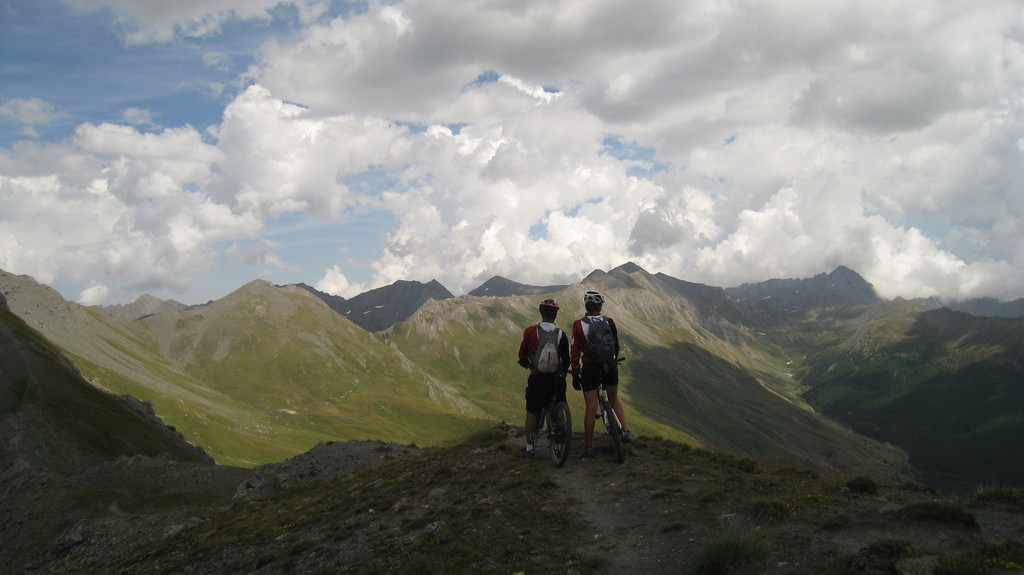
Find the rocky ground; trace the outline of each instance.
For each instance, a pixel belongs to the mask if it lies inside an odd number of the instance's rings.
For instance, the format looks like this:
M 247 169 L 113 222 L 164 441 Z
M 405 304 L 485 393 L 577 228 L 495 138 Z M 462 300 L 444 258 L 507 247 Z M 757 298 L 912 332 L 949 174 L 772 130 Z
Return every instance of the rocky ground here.
M 373 441 L 327 442 L 286 461 L 252 469 L 178 462 L 167 458 L 131 457 L 102 465 L 70 479 L 53 474 L 20 476 L 16 484 L 6 483 L 7 491 L 0 504 L 0 537 L 4 542 L 4 557 L 26 573 L 88 573 L 90 564 L 108 565 L 136 555 L 203 522 L 237 503 L 294 488 L 317 480 L 345 476 L 358 468 L 417 453 L 419 449 Z
M 695 558 L 715 540 L 730 532 L 762 534 L 774 548 L 767 561 L 732 568 L 729 572 L 774 575 L 822 572 L 824 566 L 835 565 L 835 573 L 900 573 L 904 575 L 938 573 L 939 558 L 956 546 L 971 547 L 979 542 L 1024 541 L 1024 512 L 980 507 L 970 511 L 978 521 L 976 527 L 944 523 L 900 519 L 893 514 L 911 502 L 949 500 L 917 485 L 879 487 L 878 493 L 857 493 L 801 469 L 779 470 L 768 474 L 735 469 L 724 476 L 704 465 L 680 466 L 678 460 L 659 458 L 642 445 L 631 450 L 624 465 L 609 464 L 613 457 L 610 446 L 605 449 L 604 459 L 559 469 L 543 469 L 572 497 L 590 529 L 579 536 L 587 541 L 590 550 L 610 559 L 605 573 L 646 575 L 677 574 L 693 567 Z
M 615 464 L 609 447 L 598 442 L 597 458 L 582 461 L 574 455 L 563 468 L 553 467 L 541 446 L 539 457 L 526 461 L 517 456 L 523 439 L 507 426 L 464 444 L 427 449 L 376 442 L 326 443 L 287 461 L 250 470 L 137 457 L 110 463 L 73 479 L 49 477 L 9 492 L 0 505 L 4 560 L 21 573 L 441 573 L 461 564 L 474 572 L 646 575 L 675 574 L 695 569 L 705 551 L 731 532 L 751 535 L 767 545 L 768 552 L 751 563 L 730 565 L 729 573 L 797 574 L 806 573 L 1020 573 L 1011 550 L 1024 547 L 1024 516 L 1019 501 L 995 504 L 941 495 L 915 484 L 879 486 L 877 491 L 849 489 L 844 479 L 799 468 L 767 469 L 752 462 L 650 438 L 630 445 L 625 464 Z M 964 510 L 977 524 L 909 518 L 903 511 L 912 502 L 938 502 Z M 985 553 L 997 557 L 988 562 L 967 560 Z

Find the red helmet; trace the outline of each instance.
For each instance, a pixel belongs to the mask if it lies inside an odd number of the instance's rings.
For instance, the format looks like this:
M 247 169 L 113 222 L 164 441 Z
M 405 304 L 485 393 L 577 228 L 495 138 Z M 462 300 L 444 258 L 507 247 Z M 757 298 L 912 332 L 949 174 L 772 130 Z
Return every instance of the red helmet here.
M 559 310 L 559 305 L 556 300 L 551 298 L 547 298 L 540 302 L 539 307 L 543 312 L 546 309 L 555 311 Z

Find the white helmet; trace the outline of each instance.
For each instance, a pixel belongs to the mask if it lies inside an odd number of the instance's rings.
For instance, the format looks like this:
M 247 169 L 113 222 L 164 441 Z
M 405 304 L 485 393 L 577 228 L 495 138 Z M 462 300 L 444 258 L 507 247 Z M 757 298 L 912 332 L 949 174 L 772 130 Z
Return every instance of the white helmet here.
M 598 291 L 594 290 L 588 290 L 584 295 L 584 303 L 594 303 L 600 305 L 604 303 L 604 298 Z

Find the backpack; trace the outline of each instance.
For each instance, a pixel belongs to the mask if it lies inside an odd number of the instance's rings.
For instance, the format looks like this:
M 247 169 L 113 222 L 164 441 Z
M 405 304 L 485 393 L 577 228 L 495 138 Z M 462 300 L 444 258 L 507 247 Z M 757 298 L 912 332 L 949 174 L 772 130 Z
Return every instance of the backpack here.
M 616 339 L 608 319 L 603 316 L 586 316 L 581 320 L 587 323 L 590 327 L 587 337 L 587 351 L 591 360 L 597 363 L 613 363 L 616 359 L 616 351 L 615 347 Z
M 533 360 L 533 368 L 541 373 L 551 374 L 560 372 L 562 368 L 561 361 L 558 350 L 558 343 L 561 330 L 557 328 L 551 331 L 547 331 L 541 328 L 538 323 L 537 330 L 538 345 Z

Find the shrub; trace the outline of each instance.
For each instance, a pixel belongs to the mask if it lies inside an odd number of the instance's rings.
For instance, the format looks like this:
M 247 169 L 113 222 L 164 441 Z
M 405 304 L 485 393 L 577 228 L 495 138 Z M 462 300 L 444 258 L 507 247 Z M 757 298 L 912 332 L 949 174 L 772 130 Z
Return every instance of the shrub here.
M 851 516 L 845 513 L 840 513 L 827 518 L 823 524 L 826 529 L 839 529 L 848 525 L 851 520 Z
M 866 494 L 876 494 L 878 491 L 878 486 L 876 482 L 869 477 L 855 477 L 846 483 L 846 487 L 852 492 Z
M 987 575 L 995 570 L 1006 571 L 1020 571 L 1024 562 L 1024 543 L 1008 539 L 1001 542 L 984 543 L 981 548 L 950 556 L 944 556 L 940 558 L 940 573 L 947 575 Z
M 766 519 L 772 521 L 780 521 L 786 518 L 790 515 L 790 510 L 784 502 L 776 500 L 759 500 L 754 503 L 752 507 L 751 513 L 754 518 L 761 519 Z
M 922 501 L 906 505 L 897 510 L 896 515 L 904 519 L 924 521 L 931 521 L 948 524 L 978 527 L 975 516 L 958 505 L 933 501 Z
M 695 575 L 725 575 L 731 568 L 748 564 L 757 564 L 766 560 L 772 554 L 772 547 L 769 541 L 760 534 L 742 531 L 734 531 L 721 536 L 710 543 L 697 554 L 691 572 Z
M 1024 508 L 1024 489 L 1016 489 L 1012 488 L 1008 489 L 979 488 L 976 493 L 975 500 L 981 503 L 987 503 L 1002 507 L 1007 507 L 1011 509 L 1020 509 Z
M 660 530 L 662 533 L 666 533 L 674 531 L 681 531 L 686 526 L 683 522 L 676 521 L 663 524 Z
M 846 575 L 852 566 L 853 562 L 853 556 L 849 554 L 844 554 L 828 562 L 821 571 L 822 575 Z
M 480 430 L 470 433 L 465 439 L 465 443 L 469 445 L 491 445 L 507 439 L 508 433 L 504 429 L 495 427 Z
M 577 566 L 584 572 L 590 572 L 599 571 L 607 568 L 609 561 L 604 557 L 593 555 L 584 555 L 576 562 Z

